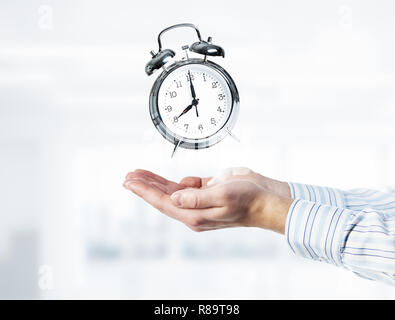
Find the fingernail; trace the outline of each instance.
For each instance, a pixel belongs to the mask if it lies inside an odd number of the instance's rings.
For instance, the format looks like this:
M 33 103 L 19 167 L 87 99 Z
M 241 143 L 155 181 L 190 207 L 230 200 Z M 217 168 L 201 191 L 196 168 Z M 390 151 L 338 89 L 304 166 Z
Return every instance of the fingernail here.
M 124 182 L 123 187 L 127 189 L 131 189 L 133 185 L 133 182 L 129 180 L 129 181 Z
M 182 195 L 179 193 L 174 193 L 171 195 L 171 199 L 173 203 L 177 206 L 181 206 Z

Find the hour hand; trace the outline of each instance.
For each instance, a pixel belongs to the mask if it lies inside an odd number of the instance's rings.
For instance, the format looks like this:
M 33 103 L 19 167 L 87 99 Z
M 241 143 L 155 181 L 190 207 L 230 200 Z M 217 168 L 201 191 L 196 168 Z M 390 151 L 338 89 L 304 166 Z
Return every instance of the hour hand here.
M 183 110 L 181 114 L 176 118 L 178 118 L 185 114 L 186 113 L 190 110 L 192 109 L 193 105 L 192 103 L 191 105 L 190 105 Z

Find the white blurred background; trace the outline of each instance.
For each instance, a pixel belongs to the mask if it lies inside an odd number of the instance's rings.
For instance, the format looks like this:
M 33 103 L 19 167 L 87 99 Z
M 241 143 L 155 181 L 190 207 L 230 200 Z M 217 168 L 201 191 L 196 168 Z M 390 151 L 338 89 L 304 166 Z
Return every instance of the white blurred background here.
M 220 169 L 232 166 L 247 166 L 270 177 L 291 181 L 331 186 L 344 189 L 358 187 L 381 188 L 395 183 L 395 46 L 393 33 L 395 29 L 395 5 L 393 1 L 337 0 L 187 1 L 1 0 L 0 5 L 0 298 L 43 299 L 70 298 L 107 299 L 278 299 L 395 299 L 395 288 L 359 278 L 350 272 L 332 266 L 295 257 L 282 236 L 257 229 L 237 229 L 195 234 L 181 224 L 164 216 L 122 188 L 123 179 L 128 171 L 143 167 L 177 181 L 185 175 L 211 175 Z M 148 78 L 143 71 L 151 50 L 157 50 L 157 35 L 165 26 L 190 21 L 198 26 L 204 38 L 213 36 L 213 42 L 224 47 L 227 57 L 214 59 L 228 70 L 238 85 L 241 99 L 241 113 L 234 132 L 241 140 L 241 144 L 229 138 L 212 148 L 196 152 L 180 149 L 175 158 L 170 158 L 172 147 L 153 127 L 148 110 L 148 96 L 157 73 Z M 177 50 L 195 41 L 196 35 L 191 29 L 166 34 L 163 47 Z

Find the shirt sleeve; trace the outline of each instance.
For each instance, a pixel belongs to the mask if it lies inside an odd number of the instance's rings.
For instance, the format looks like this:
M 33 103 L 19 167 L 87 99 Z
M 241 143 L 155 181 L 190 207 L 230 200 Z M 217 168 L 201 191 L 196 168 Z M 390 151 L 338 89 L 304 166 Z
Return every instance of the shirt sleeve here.
M 295 200 L 290 207 L 286 224 L 286 238 L 291 249 L 295 254 L 310 259 L 327 262 L 350 270 L 362 277 L 386 282 L 395 285 L 395 197 L 393 193 L 385 194 L 360 189 L 346 192 L 330 188 L 298 184 L 290 184 L 292 196 Z
M 292 199 L 302 199 L 317 203 L 324 204 L 331 206 L 335 206 L 340 208 L 344 208 L 346 204 L 345 201 L 344 192 L 339 189 L 313 185 L 297 183 L 293 183 L 289 183 Z

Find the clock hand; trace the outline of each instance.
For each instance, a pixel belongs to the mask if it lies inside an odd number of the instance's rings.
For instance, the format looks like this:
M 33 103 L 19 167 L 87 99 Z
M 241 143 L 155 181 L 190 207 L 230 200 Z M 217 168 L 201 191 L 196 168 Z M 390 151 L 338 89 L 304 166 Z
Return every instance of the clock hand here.
M 199 99 L 194 99 L 192 102 L 192 104 L 185 108 L 182 112 L 177 118 L 181 117 L 183 115 L 192 109 L 193 106 L 197 106 L 197 105 L 199 101 Z
M 194 104 L 192 104 L 190 105 L 183 110 L 181 114 L 176 118 L 178 118 L 185 114 L 186 113 L 191 110 Z
M 193 100 L 194 99 L 196 99 L 196 95 L 192 80 L 192 79 L 189 69 L 188 72 L 190 83 L 190 88 Z
M 196 95 L 192 80 L 191 73 L 190 75 L 190 70 L 188 70 L 188 72 L 190 83 L 190 88 L 193 100 L 194 101 L 198 101 L 198 99 L 196 99 Z M 197 108 L 197 102 L 195 105 L 194 103 L 197 117 L 199 117 L 199 116 Z

